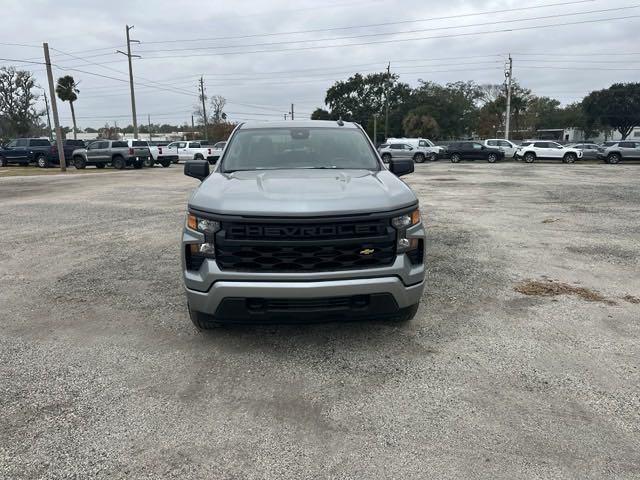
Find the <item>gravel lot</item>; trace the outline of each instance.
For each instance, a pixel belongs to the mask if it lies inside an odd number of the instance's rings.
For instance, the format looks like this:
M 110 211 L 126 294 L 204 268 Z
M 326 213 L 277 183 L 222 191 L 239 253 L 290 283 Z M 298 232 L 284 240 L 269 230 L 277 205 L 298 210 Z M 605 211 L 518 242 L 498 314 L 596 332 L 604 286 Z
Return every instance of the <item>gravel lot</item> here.
M 640 294 L 640 165 L 462 164 L 439 163 L 419 165 L 408 181 L 419 195 L 428 230 L 428 285 L 417 318 L 406 326 L 379 323 L 243 328 L 198 334 L 188 319 L 180 274 L 178 244 L 188 193 L 197 183 L 181 174 L 181 168 L 114 172 L 91 175 L 0 178 L 0 479 L 64 478 L 299 479 L 309 478 L 470 479 L 640 478 L 640 304 L 634 303 Z M 527 296 L 513 290 L 525 280 L 553 280 L 599 292 L 607 301 L 589 301 L 577 295 Z

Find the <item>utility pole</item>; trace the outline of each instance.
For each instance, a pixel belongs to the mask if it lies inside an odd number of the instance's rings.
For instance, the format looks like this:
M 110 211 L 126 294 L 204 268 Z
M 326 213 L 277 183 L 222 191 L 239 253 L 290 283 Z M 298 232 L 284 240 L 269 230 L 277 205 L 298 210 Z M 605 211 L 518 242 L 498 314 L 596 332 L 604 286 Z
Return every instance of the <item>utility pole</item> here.
M 292 102 L 291 106 L 291 110 L 290 112 L 292 122 L 294 119 L 294 105 Z
M 377 138 L 377 115 L 374 114 L 373 117 L 374 124 L 373 127 L 373 142 L 374 146 L 376 146 Z
M 206 110 L 206 101 L 203 76 L 201 76 L 200 81 L 200 95 L 202 103 L 203 116 L 204 124 L 204 134 L 205 140 L 208 140 L 208 124 Z
M 507 100 L 506 107 L 505 130 L 505 139 L 508 140 L 510 132 L 510 121 L 511 99 L 512 80 L 513 66 L 513 61 L 510 53 L 508 59 L 508 70 L 505 64 L 505 75 L 507 86 Z
M 390 81 L 391 77 L 390 72 L 390 62 L 388 63 L 387 72 L 386 92 L 385 97 L 385 139 L 388 138 L 389 122 L 389 99 Z
M 49 109 L 49 105 L 47 95 L 45 90 L 44 92 L 44 98 L 46 107 L 47 117 L 47 123 L 50 141 L 53 141 L 53 135 L 51 125 L 50 113 Z
M 195 129 L 194 117 L 195 116 L 191 115 L 191 122 L 192 128 L 192 132 L 196 130 Z
M 149 140 L 152 141 L 151 124 L 150 118 L 150 114 L 148 114 L 148 122 L 149 136 Z
M 66 160 L 64 155 L 64 151 L 61 131 L 59 121 L 55 92 L 53 77 L 49 53 L 48 43 L 44 42 L 43 45 L 46 68 L 51 99 L 51 103 L 54 121 L 56 136 L 57 152 L 58 152 L 60 168 L 62 172 L 66 172 Z
M 138 132 L 135 99 L 132 65 L 132 57 L 141 58 L 139 55 L 131 55 L 131 43 L 141 43 L 137 40 L 130 39 L 130 30 L 135 27 L 126 25 L 126 29 L 127 51 L 126 53 L 119 50 L 116 51 L 116 53 L 120 53 L 128 57 L 129 74 L 130 84 L 131 102 L 133 122 L 134 136 L 135 139 L 138 139 Z

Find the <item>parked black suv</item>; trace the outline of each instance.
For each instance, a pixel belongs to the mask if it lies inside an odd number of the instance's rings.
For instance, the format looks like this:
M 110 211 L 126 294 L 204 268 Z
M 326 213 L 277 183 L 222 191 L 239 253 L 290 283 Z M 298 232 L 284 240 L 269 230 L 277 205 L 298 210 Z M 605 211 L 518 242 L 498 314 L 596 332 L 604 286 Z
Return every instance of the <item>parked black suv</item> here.
M 457 163 L 461 160 L 471 160 L 482 159 L 486 160 L 490 163 L 495 163 L 496 161 L 504 159 L 504 152 L 497 148 L 488 147 L 478 142 L 467 141 L 463 142 L 456 142 L 449 145 L 446 150 L 445 155 L 449 158 L 452 163 Z

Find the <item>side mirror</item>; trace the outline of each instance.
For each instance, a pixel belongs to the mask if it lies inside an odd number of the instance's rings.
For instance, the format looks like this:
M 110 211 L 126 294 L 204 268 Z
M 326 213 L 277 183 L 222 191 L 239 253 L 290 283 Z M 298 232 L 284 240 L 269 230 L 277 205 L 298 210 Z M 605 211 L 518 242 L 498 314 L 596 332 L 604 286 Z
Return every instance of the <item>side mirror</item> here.
M 204 160 L 190 160 L 185 163 L 184 170 L 184 174 L 187 176 L 199 179 L 201 181 L 208 177 L 210 173 L 209 165 L 208 161 Z
M 389 170 L 393 173 L 398 177 L 409 174 L 414 172 L 415 165 L 413 159 L 394 159 L 392 158 L 389 162 Z

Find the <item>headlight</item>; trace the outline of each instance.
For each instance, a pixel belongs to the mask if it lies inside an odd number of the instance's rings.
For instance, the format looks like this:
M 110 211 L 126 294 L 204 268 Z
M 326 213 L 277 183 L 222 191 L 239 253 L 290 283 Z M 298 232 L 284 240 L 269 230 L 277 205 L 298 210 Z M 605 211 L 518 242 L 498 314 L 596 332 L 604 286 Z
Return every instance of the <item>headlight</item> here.
M 392 218 L 391 222 L 393 227 L 399 230 L 404 229 L 417 224 L 420 222 L 420 212 L 418 208 L 411 213 Z
M 406 239 L 406 232 L 407 228 L 418 224 L 421 220 L 419 208 L 413 211 L 413 212 L 396 217 L 393 217 L 391 221 L 392 226 L 398 231 L 397 236 L 397 249 L 400 254 L 418 248 L 420 242 L 416 239 Z
M 187 223 L 188 228 L 207 234 L 211 234 L 215 233 L 220 230 L 220 224 L 218 221 L 200 218 L 192 214 L 188 214 Z

